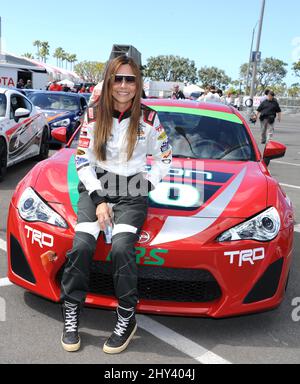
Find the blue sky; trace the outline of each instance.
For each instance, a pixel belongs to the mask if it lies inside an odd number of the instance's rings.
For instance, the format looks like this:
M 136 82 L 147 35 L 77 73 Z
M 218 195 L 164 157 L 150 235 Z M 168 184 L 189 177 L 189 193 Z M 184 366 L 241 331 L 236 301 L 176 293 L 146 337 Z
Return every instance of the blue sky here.
M 240 65 L 249 59 L 252 31 L 259 18 L 262 0 L 243 1 L 239 0 L 180 0 L 155 0 L 149 1 L 127 0 L 115 0 L 111 1 L 91 0 L 84 2 L 71 1 L 55 0 L 41 2 L 34 0 L 17 0 L 13 2 L 2 0 L 0 10 L 2 20 L 3 50 L 20 55 L 26 52 L 36 53 L 32 44 L 34 40 L 50 41 L 51 53 L 60 46 L 70 53 L 76 53 L 79 61 L 88 60 L 106 61 L 114 43 L 133 45 L 142 52 L 143 64 L 151 56 L 172 54 L 183 56 L 195 61 L 198 68 L 202 66 L 216 66 L 225 70 L 228 75 L 235 79 L 238 78 Z M 295 60 L 300 59 L 300 2 L 296 0 L 267 0 L 261 48 L 263 57 L 276 57 L 291 65 Z M 288 84 L 298 81 L 292 74 L 290 69 L 290 73 L 286 80 Z M 50 59 L 49 63 L 55 64 L 55 59 Z

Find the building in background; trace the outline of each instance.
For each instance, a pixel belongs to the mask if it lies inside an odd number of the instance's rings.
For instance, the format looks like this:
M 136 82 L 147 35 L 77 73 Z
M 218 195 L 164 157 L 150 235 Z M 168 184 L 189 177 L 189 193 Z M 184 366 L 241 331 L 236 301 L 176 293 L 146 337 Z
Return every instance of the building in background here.
M 12 87 L 16 87 L 21 78 L 26 85 L 28 80 L 31 80 L 34 89 L 44 89 L 50 81 L 56 80 L 59 81 L 67 79 L 75 83 L 82 82 L 82 79 L 74 72 L 59 68 L 34 60 L 6 53 L 2 53 L 0 56 L 0 86 Z

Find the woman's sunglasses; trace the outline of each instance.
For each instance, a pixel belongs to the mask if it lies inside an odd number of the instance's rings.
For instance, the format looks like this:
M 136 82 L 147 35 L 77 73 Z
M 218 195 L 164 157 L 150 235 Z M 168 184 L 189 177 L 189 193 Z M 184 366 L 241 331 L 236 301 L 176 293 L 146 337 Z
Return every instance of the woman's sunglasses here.
M 116 74 L 118 75 L 113 75 L 114 83 L 117 84 L 122 84 L 123 82 L 131 84 L 134 84 L 136 81 L 136 76 L 132 75 L 127 75 L 119 74 L 121 75 Z

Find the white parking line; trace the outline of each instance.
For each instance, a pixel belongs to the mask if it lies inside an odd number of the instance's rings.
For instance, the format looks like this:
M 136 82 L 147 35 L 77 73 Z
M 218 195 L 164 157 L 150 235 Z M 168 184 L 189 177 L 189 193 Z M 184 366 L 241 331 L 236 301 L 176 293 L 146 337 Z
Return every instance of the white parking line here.
M 295 232 L 300 233 L 300 224 L 296 225 L 295 226 L 294 228 Z
M 144 316 L 138 316 L 138 323 L 139 327 L 143 329 L 157 338 L 170 345 L 184 354 L 189 356 L 200 363 L 205 364 L 233 364 L 228 361 L 208 350 L 197 344 L 191 340 L 181 335 L 148 317 Z
M 281 186 L 294 189 L 300 189 L 300 186 L 296 186 L 287 184 L 280 183 Z
M 8 278 L 3 278 L 1 279 L 0 280 L 0 287 L 4 287 L 13 285 L 9 280 Z
M 287 162 L 277 161 L 272 161 L 272 165 L 274 162 L 274 164 L 278 164 L 287 165 L 296 166 L 300 167 L 300 164 L 291 163 Z

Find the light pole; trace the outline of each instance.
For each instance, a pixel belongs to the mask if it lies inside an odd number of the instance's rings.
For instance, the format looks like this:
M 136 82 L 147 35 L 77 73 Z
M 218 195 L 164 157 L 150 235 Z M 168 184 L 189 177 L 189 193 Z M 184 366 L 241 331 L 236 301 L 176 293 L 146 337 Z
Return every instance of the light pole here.
M 256 51 L 256 55 L 253 66 L 253 72 L 251 88 L 250 95 L 250 100 L 252 100 L 253 101 L 255 93 L 257 72 L 257 65 L 258 61 L 257 56 L 259 52 L 260 48 L 260 46 L 262 31 L 264 17 L 265 7 L 266 0 L 262 0 L 261 16 L 260 17 L 259 28 L 257 40 Z M 251 108 L 251 114 L 253 111 L 253 104 Z
M 259 22 L 260 21 L 258 21 L 253 29 L 252 39 L 250 53 L 249 61 L 246 80 L 246 92 L 248 92 L 250 77 L 250 70 L 252 63 L 252 57 L 253 49 L 255 34 L 256 29 Z

